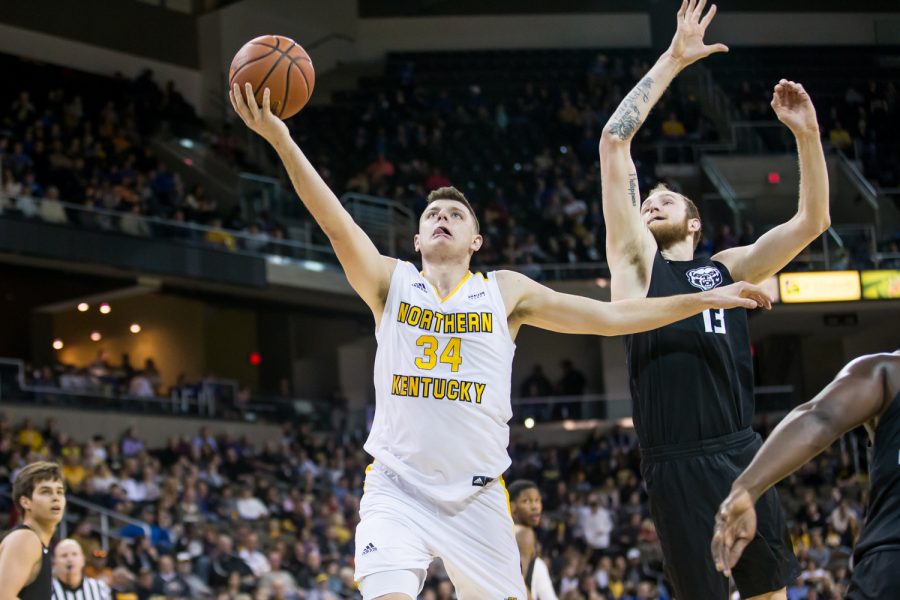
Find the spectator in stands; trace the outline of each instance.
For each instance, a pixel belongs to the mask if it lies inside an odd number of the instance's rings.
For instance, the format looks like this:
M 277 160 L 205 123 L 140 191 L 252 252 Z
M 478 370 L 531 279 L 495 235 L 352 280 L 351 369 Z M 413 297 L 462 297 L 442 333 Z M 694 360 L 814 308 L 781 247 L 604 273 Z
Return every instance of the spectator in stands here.
M 849 132 L 845 129 L 840 121 L 836 119 L 829 131 L 829 141 L 832 147 L 846 151 L 852 146 L 853 142 L 852 138 Z
M 613 527 L 613 522 L 608 510 L 600 504 L 598 496 L 593 494 L 589 498 L 587 506 L 583 506 L 578 509 L 578 523 L 585 540 L 591 548 L 601 551 L 606 550 L 610 544 L 610 537 Z
M 163 554 L 160 558 L 158 568 L 154 576 L 152 586 L 152 592 L 166 597 L 183 598 L 187 598 L 191 587 L 188 584 L 175 569 L 175 565 L 172 556 Z
M 684 139 L 687 133 L 684 123 L 680 120 L 675 112 L 670 112 L 661 127 L 661 132 L 664 139 L 671 141 L 680 141 Z
M 583 374 L 579 370 L 575 368 L 571 360 L 567 359 L 561 362 L 563 374 L 557 385 L 557 392 L 562 395 L 573 396 L 585 394 L 586 380 Z
M 523 397 L 548 396 L 552 393 L 553 386 L 550 381 L 543 372 L 543 367 L 539 364 L 535 364 L 530 375 L 521 383 L 520 394 Z
M 210 229 L 204 234 L 204 240 L 211 244 L 220 245 L 230 250 L 236 250 L 237 244 L 234 236 L 226 231 L 222 227 L 222 220 L 219 218 L 214 218 L 209 225 Z
M 176 556 L 178 573 L 187 586 L 187 592 L 185 595 L 189 598 L 208 598 L 212 595 L 212 591 L 204 581 L 194 573 L 190 552 L 181 552 Z
M 729 248 L 737 247 L 739 241 L 732 231 L 731 226 L 725 223 L 719 225 L 716 236 L 713 242 L 713 253 L 717 253 Z

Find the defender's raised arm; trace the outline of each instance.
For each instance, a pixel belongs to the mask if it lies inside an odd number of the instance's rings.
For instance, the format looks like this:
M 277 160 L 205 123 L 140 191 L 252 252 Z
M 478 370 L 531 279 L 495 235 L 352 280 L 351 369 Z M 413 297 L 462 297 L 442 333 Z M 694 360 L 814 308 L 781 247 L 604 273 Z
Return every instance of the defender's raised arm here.
M 603 212 L 607 225 L 607 256 L 612 274 L 612 299 L 644 295 L 649 280 L 646 265 L 657 248 L 653 237 L 642 222 L 639 211 L 641 198 L 636 170 L 630 154 L 631 140 L 676 75 L 687 66 L 711 54 L 729 50 L 724 44 L 705 45 L 703 37 L 716 12 L 715 5 L 703 16 L 706 0 L 684 0 L 677 14 L 677 29 L 669 48 L 623 100 L 604 128 L 599 146 L 600 152 Z

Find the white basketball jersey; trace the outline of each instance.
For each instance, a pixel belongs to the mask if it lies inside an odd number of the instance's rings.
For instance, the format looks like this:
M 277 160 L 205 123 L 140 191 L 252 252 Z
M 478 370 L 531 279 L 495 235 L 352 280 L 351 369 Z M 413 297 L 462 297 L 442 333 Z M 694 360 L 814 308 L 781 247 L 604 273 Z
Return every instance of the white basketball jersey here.
M 376 335 L 378 345 L 375 363 L 376 410 L 371 432 L 364 447 L 376 460 L 427 495 L 445 501 L 462 500 L 502 474 L 511 463 L 507 450 L 509 435 L 511 370 L 515 347 L 508 330 L 507 315 L 494 273 L 484 275 L 469 273 L 451 294 L 442 300 L 433 286 L 408 262 L 399 261 L 393 274 L 385 307 Z

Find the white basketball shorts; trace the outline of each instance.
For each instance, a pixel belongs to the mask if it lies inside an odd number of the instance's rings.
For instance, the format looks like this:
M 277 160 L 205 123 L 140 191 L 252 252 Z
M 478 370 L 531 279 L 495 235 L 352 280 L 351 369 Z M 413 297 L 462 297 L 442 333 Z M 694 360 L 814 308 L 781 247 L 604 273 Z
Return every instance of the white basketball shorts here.
M 359 582 L 369 575 L 388 571 L 409 570 L 421 573 L 418 594 L 424 585 L 424 575 L 434 557 L 441 558 L 454 586 L 459 600 L 526 600 L 526 593 L 509 505 L 508 494 L 502 480 L 493 480 L 465 501 L 453 503 L 438 502 L 426 496 L 401 480 L 396 474 L 377 463 L 368 468 L 360 508 L 361 521 L 356 528 L 355 578 Z

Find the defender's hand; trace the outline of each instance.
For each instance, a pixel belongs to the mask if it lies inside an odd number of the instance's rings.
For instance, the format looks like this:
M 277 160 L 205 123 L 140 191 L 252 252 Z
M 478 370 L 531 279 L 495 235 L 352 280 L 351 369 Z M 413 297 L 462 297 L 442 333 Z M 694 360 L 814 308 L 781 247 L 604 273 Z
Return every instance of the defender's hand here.
M 760 308 L 771 309 L 772 299 L 763 290 L 760 286 L 741 281 L 729 285 L 701 292 L 715 308 L 745 308 L 749 309 Z
M 728 47 L 721 43 L 706 45 L 703 39 L 706 30 L 716 13 L 716 4 L 712 5 L 706 15 L 701 16 L 707 0 L 683 0 L 677 15 L 677 28 L 669 49 L 669 54 L 680 63 L 683 68 L 705 57 L 715 53 L 728 51 Z
M 779 120 L 789 128 L 796 135 L 807 133 L 818 135 L 819 129 L 815 109 L 809 96 L 802 85 L 782 78 L 775 87 L 771 104 Z
M 234 109 L 248 127 L 273 144 L 280 136 L 288 136 L 289 132 L 285 123 L 270 111 L 270 88 L 265 88 L 263 95 L 262 107 L 258 107 L 250 83 L 245 84 L 245 93 L 241 93 L 239 86 L 235 83 L 229 93 L 230 100 Z
M 757 519 L 753 501 L 749 493 L 743 488 L 733 489 L 729 496 L 723 501 L 716 516 L 714 534 L 711 545 L 712 554 L 717 570 L 727 576 L 731 576 L 731 570 L 737 563 L 746 547 L 753 539 L 756 533 Z

